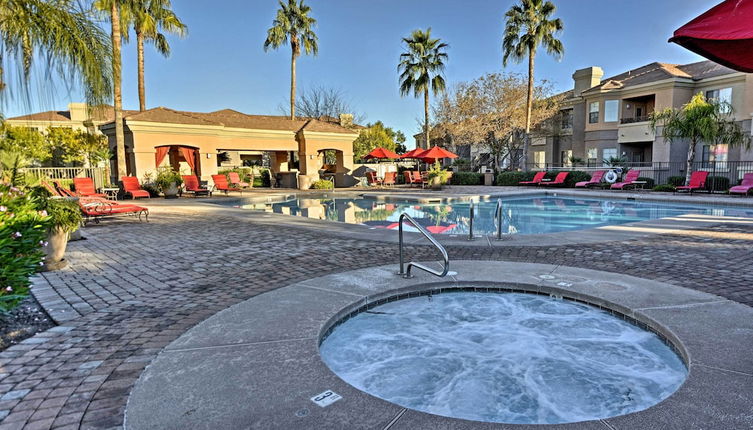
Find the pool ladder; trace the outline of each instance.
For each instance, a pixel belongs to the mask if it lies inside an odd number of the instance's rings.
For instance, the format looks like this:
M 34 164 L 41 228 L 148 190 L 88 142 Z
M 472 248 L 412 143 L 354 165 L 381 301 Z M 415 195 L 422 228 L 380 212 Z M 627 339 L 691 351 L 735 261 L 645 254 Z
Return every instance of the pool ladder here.
M 406 213 L 402 213 L 399 218 L 399 252 L 400 270 L 398 274 L 406 278 L 412 278 L 411 269 L 414 267 L 439 277 L 444 277 L 448 274 L 449 268 L 449 258 L 446 249 L 424 228 L 415 221 L 411 216 Z M 406 221 L 413 226 L 439 250 L 443 258 L 443 269 L 441 272 L 416 262 L 412 262 L 407 263 L 407 271 L 405 270 L 403 246 L 404 242 L 403 237 L 403 223 Z
M 496 223 L 496 240 L 503 240 L 502 230 L 503 228 L 503 219 L 502 212 L 503 208 L 502 199 L 498 199 L 494 212 L 494 219 Z M 473 242 L 474 238 L 473 227 L 475 216 L 475 205 L 473 201 L 471 201 L 469 209 L 469 227 L 468 240 Z

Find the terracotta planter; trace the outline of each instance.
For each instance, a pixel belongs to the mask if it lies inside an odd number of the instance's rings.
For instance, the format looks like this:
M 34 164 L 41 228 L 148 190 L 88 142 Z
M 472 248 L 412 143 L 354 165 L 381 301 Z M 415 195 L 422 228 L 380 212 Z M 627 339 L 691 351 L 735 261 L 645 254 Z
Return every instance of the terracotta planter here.
M 434 177 L 429 180 L 429 184 L 432 190 L 441 190 L 442 188 L 442 183 L 439 177 Z
M 178 197 L 179 191 L 178 187 L 177 187 L 176 183 L 171 183 L 169 187 L 168 188 L 163 190 L 164 197 L 167 199 L 176 198 Z
M 68 232 L 59 228 L 54 228 L 48 233 L 47 244 L 44 249 L 46 255 L 42 271 L 49 271 L 61 269 L 67 265 L 67 262 L 64 258 L 65 251 L 67 246 L 69 236 Z

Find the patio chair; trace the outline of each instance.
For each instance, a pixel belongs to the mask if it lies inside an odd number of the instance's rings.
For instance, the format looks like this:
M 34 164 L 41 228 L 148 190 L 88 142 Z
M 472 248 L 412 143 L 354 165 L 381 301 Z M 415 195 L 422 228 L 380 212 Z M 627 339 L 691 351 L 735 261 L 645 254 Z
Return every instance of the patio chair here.
M 541 171 L 543 172 L 537 172 L 534 176 L 533 180 L 529 181 L 521 181 L 520 180 L 519 185 L 536 185 L 540 184 L 545 177 L 546 173 L 546 172 Z
M 82 178 L 74 178 L 73 181 L 75 192 L 79 197 L 98 197 L 107 198 L 106 194 L 97 193 L 95 185 L 93 179 L 88 177 Z
M 143 207 L 131 204 L 123 204 L 99 198 L 91 198 L 83 197 L 78 199 L 78 203 L 84 217 L 84 224 L 93 221 L 98 224 L 102 218 L 120 215 L 129 215 L 138 216 L 140 222 L 143 216 L 144 220 L 148 222 L 149 210 Z
M 63 197 L 79 197 L 69 189 L 65 187 L 58 181 L 53 181 L 53 184 L 59 195 Z
M 393 186 L 396 184 L 397 178 L 397 173 L 395 172 L 386 172 L 384 177 L 382 181 L 382 185 L 389 186 Z
M 743 177 L 742 181 L 740 185 L 734 186 L 729 189 L 729 194 L 735 194 L 748 195 L 753 189 L 753 173 L 746 173 Z
M 238 187 L 245 188 L 249 188 L 250 184 L 246 182 L 241 181 L 239 174 L 236 172 L 228 172 L 228 176 L 230 184 Z
M 613 189 L 618 189 L 620 190 L 627 189 L 630 187 L 634 188 L 636 184 L 634 182 L 639 178 L 640 174 L 640 170 L 630 170 L 625 176 L 623 181 L 612 184 L 610 188 Z
M 366 173 L 367 180 L 369 186 L 378 186 L 382 185 L 382 181 L 378 178 L 376 172 L 370 171 Z
M 569 172 L 560 172 L 553 181 L 549 182 L 540 182 L 539 185 L 544 186 L 552 186 L 563 187 L 565 186 L 565 182 L 569 174 Z
M 414 184 L 420 185 L 423 189 L 428 183 L 428 174 L 424 174 L 424 172 L 416 171 L 412 171 L 413 181 Z
M 149 192 L 141 188 L 138 178 L 131 176 L 122 176 L 121 180 L 123 187 L 124 194 L 131 195 L 132 199 L 136 199 L 138 197 L 143 197 L 150 198 Z
M 226 175 L 211 175 L 214 182 L 213 191 L 218 191 L 216 190 L 223 191 L 227 196 L 230 191 L 234 191 L 239 192 L 242 196 L 243 189 L 238 187 L 233 187 L 229 184 Z
M 186 175 L 182 177 L 184 184 L 184 190 L 185 192 L 193 194 L 194 198 L 202 195 L 211 196 L 211 190 L 201 187 L 198 177 L 195 175 Z
M 587 181 L 576 182 L 575 187 L 577 188 L 589 188 L 596 185 L 600 184 L 606 172 L 605 170 L 599 170 L 594 172 L 590 179 Z
M 702 189 L 706 187 L 706 182 L 708 175 L 708 171 L 693 171 L 691 175 L 688 185 L 676 187 L 676 192 L 686 191 L 692 194 L 693 190 Z
M 61 192 L 57 190 L 55 186 L 46 181 L 41 181 L 41 185 L 46 191 L 50 193 L 52 197 L 66 197 Z
M 403 171 L 403 173 L 404 183 L 412 187 L 414 183 L 412 174 L 410 171 L 406 170 L 407 171 Z

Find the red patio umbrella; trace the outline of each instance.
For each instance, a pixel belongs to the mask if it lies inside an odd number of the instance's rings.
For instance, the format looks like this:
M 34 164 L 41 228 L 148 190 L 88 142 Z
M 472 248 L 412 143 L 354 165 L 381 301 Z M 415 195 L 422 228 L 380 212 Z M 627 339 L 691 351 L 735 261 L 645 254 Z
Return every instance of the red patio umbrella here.
M 399 155 L 385 148 L 380 147 L 375 149 L 365 156 L 364 159 L 396 159 L 401 157 Z
M 726 0 L 684 25 L 674 32 L 674 36 L 669 40 L 718 63 L 736 70 L 749 73 L 753 71 L 753 0 Z
M 420 154 L 425 151 L 424 149 L 420 148 L 416 148 L 412 150 L 405 153 L 400 156 L 402 158 L 421 158 Z
M 458 155 L 437 146 L 435 146 L 421 153 L 418 158 L 420 158 L 428 163 L 429 161 L 434 162 L 439 159 L 448 158 L 455 159 L 453 158 L 458 158 Z

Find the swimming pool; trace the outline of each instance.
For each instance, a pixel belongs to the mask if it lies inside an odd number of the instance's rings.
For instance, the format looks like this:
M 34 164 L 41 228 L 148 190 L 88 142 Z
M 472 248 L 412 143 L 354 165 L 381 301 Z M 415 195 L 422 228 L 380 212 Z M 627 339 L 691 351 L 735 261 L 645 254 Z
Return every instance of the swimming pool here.
M 726 208 L 625 200 L 611 200 L 543 195 L 503 198 L 503 233 L 510 235 L 542 234 L 580 230 L 690 214 L 725 216 L 753 217 L 753 209 L 741 208 Z M 298 195 L 281 201 L 262 203 L 242 203 L 237 206 L 243 209 L 364 225 L 374 229 L 397 230 L 400 213 L 407 212 L 432 234 L 465 235 L 469 230 L 469 202 L 451 202 L 419 203 L 407 201 L 383 201 L 361 196 L 334 197 L 326 195 L 302 196 Z M 473 230 L 476 235 L 491 234 L 497 232 L 494 214 L 497 198 L 476 203 Z M 411 227 L 405 226 L 405 231 L 412 231 Z

